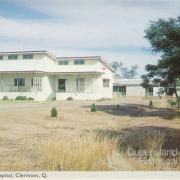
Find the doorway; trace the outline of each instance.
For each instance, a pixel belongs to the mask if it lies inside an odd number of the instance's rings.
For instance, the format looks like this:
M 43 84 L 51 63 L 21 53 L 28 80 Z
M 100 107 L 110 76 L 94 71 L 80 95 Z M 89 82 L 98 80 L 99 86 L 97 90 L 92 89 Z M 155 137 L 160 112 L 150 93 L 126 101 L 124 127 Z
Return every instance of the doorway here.
M 58 92 L 65 92 L 66 90 L 66 80 L 64 79 L 58 79 Z

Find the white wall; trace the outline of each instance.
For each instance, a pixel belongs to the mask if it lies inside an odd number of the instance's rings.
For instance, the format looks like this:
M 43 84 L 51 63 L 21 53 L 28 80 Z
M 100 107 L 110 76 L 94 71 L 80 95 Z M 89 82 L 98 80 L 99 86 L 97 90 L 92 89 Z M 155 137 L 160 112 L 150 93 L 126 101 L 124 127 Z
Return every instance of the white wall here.
M 134 85 L 130 86 L 126 86 L 126 96 L 141 96 L 141 97 L 145 96 L 145 88 L 144 88 L 139 85 L 140 86 L 136 85 L 132 86 Z
M 54 78 L 53 76 L 45 75 L 44 74 L 43 81 L 43 88 L 42 92 L 41 99 L 48 100 L 52 100 L 50 99 L 54 98 L 56 93 L 55 92 L 55 88 L 54 84 L 55 84 Z
M 100 79 L 99 80 L 99 94 L 101 95 L 102 99 L 103 97 L 108 98 L 113 98 L 113 87 L 114 77 L 114 73 L 107 68 L 106 66 L 99 62 L 99 68 L 101 68 L 103 70 L 104 74 L 102 74 Z M 109 79 L 109 87 L 103 87 L 103 79 Z
M 9 72 L 14 71 L 12 72 L 23 71 L 21 72 L 30 71 L 38 71 L 47 72 L 53 70 L 55 66 L 55 61 L 51 58 L 45 54 L 34 54 L 34 55 L 33 59 L 24 59 L 23 60 L 22 55 L 18 55 L 18 59 L 16 60 L 8 60 L 8 56 L 6 55 L 5 54 L 3 60 L 0 60 L 0 71 L 5 71 Z

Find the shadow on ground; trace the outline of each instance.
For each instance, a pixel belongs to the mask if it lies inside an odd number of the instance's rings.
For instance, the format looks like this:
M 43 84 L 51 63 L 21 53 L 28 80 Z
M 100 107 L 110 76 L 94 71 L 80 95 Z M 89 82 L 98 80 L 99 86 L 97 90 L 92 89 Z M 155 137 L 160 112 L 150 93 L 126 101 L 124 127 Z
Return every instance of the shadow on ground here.
M 161 117 L 169 120 L 174 118 L 175 117 L 175 113 L 170 110 L 166 108 L 150 108 L 149 106 L 140 104 L 124 104 L 120 105 L 96 105 L 98 111 L 106 112 L 107 113 L 112 115 L 123 116 L 140 117 Z M 90 108 L 90 106 L 85 106 L 88 107 Z

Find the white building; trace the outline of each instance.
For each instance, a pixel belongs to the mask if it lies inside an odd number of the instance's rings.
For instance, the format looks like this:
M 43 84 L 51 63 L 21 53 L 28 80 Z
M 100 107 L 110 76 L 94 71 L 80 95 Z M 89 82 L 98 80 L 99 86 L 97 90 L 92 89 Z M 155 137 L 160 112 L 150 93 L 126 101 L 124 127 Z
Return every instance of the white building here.
M 116 77 L 113 84 L 113 97 L 115 97 L 116 98 L 125 96 L 126 97 L 140 97 L 155 96 L 159 96 L 159 93 L 161 96 L 165 96 L 166 95 L 164 87 L 156 86 L 151 83 L 152 85 L 151 87 L 147 88 L 143 88 L 141 84 L 143 83 L 143 80 L 141 79 L 136 79 L 138 78 L 132 79 L 125 79 L 117 77 Z
M 142 79 L 128 79 L 116 78 L 114 83 L 113 86 L 113 91 L 114 97 L 120 97 L 124 96 L 131 97 L 141 97 L 145 96 L 146 92 L 145 87 L 144 89 L 141 85 L 142 81 Z
M 31 97 L 37 100 L 49 100 L 55 98 L 58 100 L 64 100 L 70 97 L 80 100 L 93 100 L 103 98 L 113 98 L 113 91 L 112 93 L 113 86 L 113 78 L 114 72 L 112 68 L 104 61 L 102 57 L 98 56 L 86 57 L 64 57 L 58 58 L 54 56 L 47 51 L 24 51 L 20 52 L 0 52 L 0 99 L 6 96 L 10 99 L 14 99 L 18 96 L 22 96 Z

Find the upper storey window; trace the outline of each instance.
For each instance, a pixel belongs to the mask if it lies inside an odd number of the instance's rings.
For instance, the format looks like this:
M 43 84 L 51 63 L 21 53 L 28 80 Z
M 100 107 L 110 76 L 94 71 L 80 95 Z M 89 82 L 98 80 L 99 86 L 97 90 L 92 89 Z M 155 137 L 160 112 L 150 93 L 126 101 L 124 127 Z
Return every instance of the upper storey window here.
M 18 56 L 16 55 L 8 55 L 8 59 L 10 60 L 14 60 L 18 59 Z
M 109 79 L 103 79 L 103 87 L 109 87 L 110 81 Z
M 3 60 L 3 56 L 0 56 L 0 60 Z
M 62 61 L 58 61 L 58 65 L 68 65 L 70 63 L 66 60 Z
M 81 65 L 85 64 L 84 60 L 74 60 L 74 64 L 77 65 Z
M 33 54 L 23 54 L 23 59 L 33 59 Z

